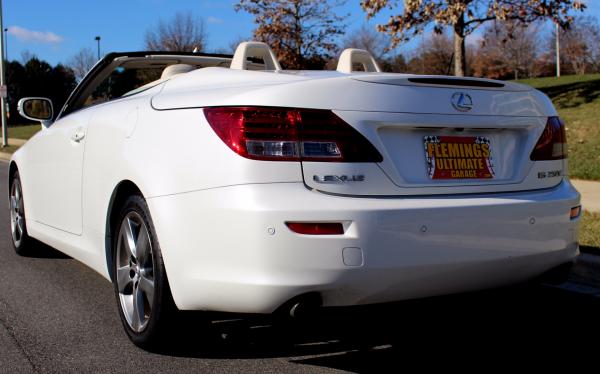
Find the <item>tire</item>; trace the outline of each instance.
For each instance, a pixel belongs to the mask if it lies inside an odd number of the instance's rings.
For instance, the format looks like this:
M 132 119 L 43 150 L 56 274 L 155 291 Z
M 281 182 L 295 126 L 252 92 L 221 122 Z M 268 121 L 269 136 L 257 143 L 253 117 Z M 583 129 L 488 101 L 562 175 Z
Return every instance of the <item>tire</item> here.
M 34 240 L 28 235 L 26 221 L 24 206 L 24 201 L 21 182 L 19 173 L 17 170 L 12 178 L 9 194 L 9 205 L 11 225 L 11 235 L 13 247 L 16 253 L 21 256 L 29 256 L 33 254 L 36 248 L 34 246 Z
M 157 348 L 164 339 L 174 315 L 177 310 L 172 298 L 160 248 L 146 202 L 141 196 L 135 195 L 130 197 L 125 201 L 113 230 L 116 234 L 113 238 L 113 243 L 114 288 L 117 301 L 119 314 L 125 330 L 131 341 L 141 348 L 151 350 Z

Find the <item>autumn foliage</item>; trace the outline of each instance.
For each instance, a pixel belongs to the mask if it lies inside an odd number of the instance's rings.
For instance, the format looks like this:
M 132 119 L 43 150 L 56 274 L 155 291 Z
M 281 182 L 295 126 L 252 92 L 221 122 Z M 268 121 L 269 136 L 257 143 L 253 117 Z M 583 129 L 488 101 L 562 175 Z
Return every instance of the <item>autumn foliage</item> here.
M 243 10 L 253 15 L 256 26 L 254 33 L 254 39 L 269 44 L 278 57 L 283 67 L 289 69 L 319 69 L 324 67 L 328 60 L 332 58 L 337 50 L 337 38 L 344 33 L 345 27 L 343 22 L 346 17 L 335 13 L 333 9 L 345 2 L 340 1 L 302 0 L 241 0 L 234 6 L 237 11 Z
M 452 30 L 454 39 L 455 76 L 465 76 L 466 68 L 465 38 L 482 25 L 492 20 L 503 21 L 511 20 L 518 21 L 522 24 L 528 24 L 541 19 L 551 19 L 562 27 L 567 29 L 574 17 L 568 13 L 571 9 L 582 10 L 586 7 L 582 1 L 574 0 L 404 0 L 401 13 L 391 16 L 387 23 L 378 25 L 378 30 L 391 36 L 391 48 L 423 32 L 426 27 L 432 24 L 435 32 L 442 33 L 447 26 Z M 387 7 L 400 10 L 399 2 L 395 0 L 363 0 L 361 4 L 368 17 L 372 17 Z

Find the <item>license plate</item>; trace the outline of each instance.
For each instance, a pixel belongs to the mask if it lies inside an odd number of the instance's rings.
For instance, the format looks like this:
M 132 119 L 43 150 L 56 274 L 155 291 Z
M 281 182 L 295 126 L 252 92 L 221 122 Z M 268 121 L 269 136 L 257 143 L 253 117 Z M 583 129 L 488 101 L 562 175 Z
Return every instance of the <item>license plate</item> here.
M 427 171 L 430 179 L 490 179 L 494 178 L 494 167 L 493 163 L 491 142 L 488 138 L 479 136 L 425 136 L 424 141 L 425 155 L 427 167 Z

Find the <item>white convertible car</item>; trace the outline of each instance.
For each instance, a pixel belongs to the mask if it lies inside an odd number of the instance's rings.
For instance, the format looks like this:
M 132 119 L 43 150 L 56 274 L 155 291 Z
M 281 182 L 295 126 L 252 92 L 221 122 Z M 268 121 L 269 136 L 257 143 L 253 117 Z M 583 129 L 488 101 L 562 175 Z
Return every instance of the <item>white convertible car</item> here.
M 95 66 L 75 90 L 56 117 L 49 99 L 23 98 L 18 108 L 24 117 L 41 121 L 44 128 L 15 153 L 10 163 L 10 209 L 14 247 L 19 254 L 31 252 L 37 239 L 79 260 L 112 281 L 124 328 L 133 342 L 145 348 L 157 342 L 176 310 L 199 310 L 250 313 L 301 313 L 316 307 L 383 303 L 501 286 L 526 281 L 574 260 L 578 253 L 578 224 L 581 198 L 567 178 L 565 127 L 547 96 L 529 87 L 515 83 L 478 79 L 381 73 L 374 59 L 364 50 L 345 50 L 340 57 L 337 71 L 283 71 L 271 50 L 260 42 L 241 43 L 234 56 L 185 53 L 145 52 L 110 54 Z

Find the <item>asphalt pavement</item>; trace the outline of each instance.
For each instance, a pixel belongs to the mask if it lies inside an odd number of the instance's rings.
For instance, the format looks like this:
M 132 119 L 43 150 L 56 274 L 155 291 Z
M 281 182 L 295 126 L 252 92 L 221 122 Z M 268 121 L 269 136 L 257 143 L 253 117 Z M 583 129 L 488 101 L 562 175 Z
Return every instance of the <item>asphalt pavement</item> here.
M 455 366 L 494 369 L 509 368 L 524 359 L 537 366 L 541 362 L 549 363 L 559 358 L 578 363 L 588 348 L 595 351 L 600 330 L 600 299 L 559 289 L 530 285 L 373 307 L 330 309 L 306 321 L 295 323 L 276 323 L 270 318 L 253 316 L 213 315 L 201 313 L 182 314 L 180 326 L 158 352 L 147 352 L 132 345 L 121 328 L 111 284 L 84 265 L 47 247 L 42 247 L 37 257 L 20 257 L 15 254 L 10 242 L 7 200 L 2 197 L 0 205 L 0 373 L 50 372 L 54 373 L 221 372 L 396 372 L 418 365 L 419 371 L 432 366 Z M 7 196 L 7 164 L 0 161 L 0 196 Z

